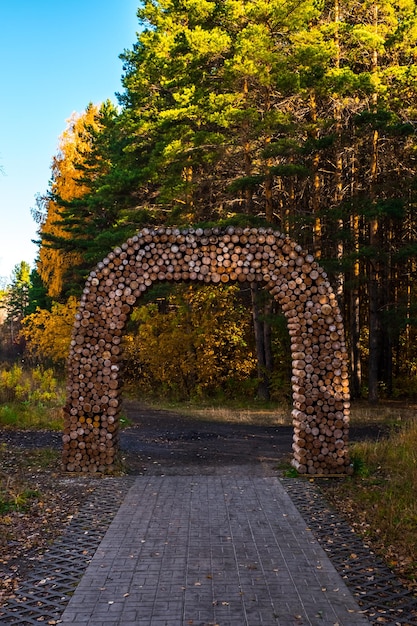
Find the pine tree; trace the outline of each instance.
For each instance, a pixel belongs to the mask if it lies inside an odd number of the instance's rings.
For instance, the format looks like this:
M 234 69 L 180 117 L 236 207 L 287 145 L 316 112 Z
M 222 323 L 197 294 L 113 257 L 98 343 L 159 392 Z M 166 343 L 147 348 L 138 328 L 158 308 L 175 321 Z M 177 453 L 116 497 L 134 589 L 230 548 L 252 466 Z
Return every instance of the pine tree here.
M 125 143 L 124 132 L 118 127 L 118 113 L 110 101 L 98 106 L 89 105 L 84 114 L 73 117 L 67 130 L 61 138 L 60 151 L 54 162 L 51 187 L 47 196 L 39 200 L 41 225 L 40 230 L 41 244 L 38 267 L 41 278 L 47 286 L 50 297 L 65 299 L 69 294 L 80 292 L 86 276 L 91 269 L 108 251 L 134 233 L 147 216 L 146 212 L 137 210 L 135 191 L 137 174 L 129 160 L 129 169 L 125 168 L 123 147 Z
M 21 322 L 27 312 L 29 304 L 30 274 L 30 267 L 27 262 L 22 261 L 14 267 L 11 278 L 10 284 L 7 289 L 6 308 L 7 312 L 6 321 L 10 328 L 11 340 L 13 344 L 17 338 Z

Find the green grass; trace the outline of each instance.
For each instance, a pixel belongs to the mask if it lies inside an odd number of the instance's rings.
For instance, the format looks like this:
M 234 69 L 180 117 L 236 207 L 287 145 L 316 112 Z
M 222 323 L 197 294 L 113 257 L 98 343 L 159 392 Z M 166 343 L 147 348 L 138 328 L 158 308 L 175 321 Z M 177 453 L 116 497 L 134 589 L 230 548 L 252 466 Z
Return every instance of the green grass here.
M 41 430 L 45 429 L 59 431 L 63 429 L 63 423 L 62 408 L 54 406 L 46 406 L 40 403 L 22 402 L 11 402 L 6 404 L 0 405 L 0 427 L 12 428 L 20 430 Z
M 125 413 L 122 413 L 119 418 L 119 425 L 121 429 L 127 428 L 133 425 L 133 421 L 128 418 Z
M 29 509 L 34 500 L 38 500 L 40 496 L 40 492 L 29 488 L 16 487 L 13 483 L 13 485 L 7 484 L 0 484 L 0 514 L 3 515 L 15 511 L 23 512 Z

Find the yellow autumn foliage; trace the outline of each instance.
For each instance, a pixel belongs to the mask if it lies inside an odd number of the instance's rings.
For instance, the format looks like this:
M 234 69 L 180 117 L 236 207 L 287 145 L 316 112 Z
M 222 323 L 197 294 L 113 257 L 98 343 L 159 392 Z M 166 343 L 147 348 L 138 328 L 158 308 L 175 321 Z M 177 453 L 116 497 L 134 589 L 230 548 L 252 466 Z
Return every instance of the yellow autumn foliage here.
M 38 308 L 35 313 L 30 314 L 23 319 L 22 324 L 21 335 L 26 339 L 28 352 L 42 361 L 49 360 L 57 364 L 61 364 L 67 359 L 75 317 L 79 304 L 75 297 L 70 297 L 66 304 L 54 303 L 50 311 Z
M 142 306 L 133 314 L 133 318 L 138 324 L 137 332 L 127 334 L 124 339 L 125 371 L 128 379 L 139 382 L 146 391 L 167 393 L 180 398 L 231 392 L 239 386 L 241 391 L 243 383 L 249 380 L 256 370 L 256 360 L 248 344 L 248 339 L 251 335 L 251 313 L 239 302 L 237 285 L 222 287 L 212 285 L 203 287 L 183 286 L 168 298 L 168 310 L 159 312 L 157 304 Z
M 60 137 L 58 153 L 53 160 L 51 168 L 52 172 L 51 193 L 57 195 L 65 201 L 82 197 L 87 191 L 86 187 L 80 182 L 83 172 L 76 167 L 82 164 L 86 154 L 91 150 L 85 128 L 87 126 L 98 129 L 97 116 L 99 108 L 95 105 L 89 105 L 84 113 L 80 114 L 74 113 L 67 122 L 67 127 Z M 62 249 L 55 249 L 47 245 L 42 245 L 40 248 L 37 269 L 43 282 L 47 286 L 48 294 L 51 298 L 58 298 L 62 291 L 65 272 L 79 261 L 78 255 L 66 251 Z M 40 228 L 40 235 L 45 234 L 68 238 L 68 234 L 60 225 L 60 217 L 59 208 L 52 198 L 48 198 L 46 202 L 47 216 Z

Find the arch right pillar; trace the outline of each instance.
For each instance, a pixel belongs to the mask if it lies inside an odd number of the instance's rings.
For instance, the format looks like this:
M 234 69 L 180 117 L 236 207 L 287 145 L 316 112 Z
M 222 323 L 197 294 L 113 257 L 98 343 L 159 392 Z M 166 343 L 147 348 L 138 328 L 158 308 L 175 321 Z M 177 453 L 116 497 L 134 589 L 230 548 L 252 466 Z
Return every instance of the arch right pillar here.
M 266 286 L 279 303 L 287 319 L 287 324 L 291 340 L 292 366 L 292 390 L 293 404 L 292 415 L 294 427 L 292 464 L 298 472 L 312 475 L 351 474 L 352 470 L 347 447 L 349 432 L 350 400 L 347 350 L 345 345 L 343 320 L 336 298 L 326 274 L 310 254 L 305 252 L 293 241 L 287 239 L 283 242 L 280 270 Z

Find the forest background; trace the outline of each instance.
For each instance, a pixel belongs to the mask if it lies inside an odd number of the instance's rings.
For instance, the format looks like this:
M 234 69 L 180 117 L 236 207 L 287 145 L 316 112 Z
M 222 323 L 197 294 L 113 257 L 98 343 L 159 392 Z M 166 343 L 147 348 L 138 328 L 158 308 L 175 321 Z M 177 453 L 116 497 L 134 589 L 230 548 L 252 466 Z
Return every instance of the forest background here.
M 64 365 L 74 317 L 86 276 L 107 253 L 144 226 L 269 225 L 287 234 L 315 255 L 328 274 L 343 312 L 351 367 L 352 397 L 411 397 L 417 394 L 416 299 L 417 103 L 417 12 L 414 0 L 361 1 L 313 0 L 145 0 L 138 9 L 140 31 L 132 49 L 123 52 L 124 72 L 117 107 L 110 102 L 88 105 L 85 111 L 72 117 L 61 137 L 59 150 L 53 159 L 49 189 L 39 195 L 33 214 L 39 226 L 39 254 L 35 271 L 23 262 L 15 268 L 11 283 L 1 295 L 5 313 L 1 339 L 1 360 L 23 358 L 31 365 Z M 132 315 L 125 339 L 126 377 L 144 392 L 179 398 L 241 395 L 282 400 L 290 397 L 291 367 L 288 332 L 281 312 L 256 285 L 200 286 L 161 284 L 146 294 Z

